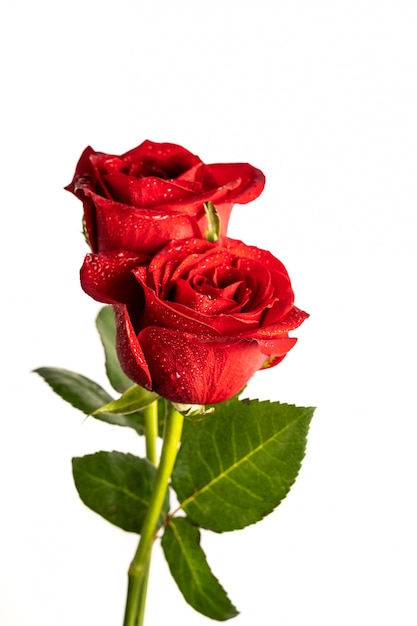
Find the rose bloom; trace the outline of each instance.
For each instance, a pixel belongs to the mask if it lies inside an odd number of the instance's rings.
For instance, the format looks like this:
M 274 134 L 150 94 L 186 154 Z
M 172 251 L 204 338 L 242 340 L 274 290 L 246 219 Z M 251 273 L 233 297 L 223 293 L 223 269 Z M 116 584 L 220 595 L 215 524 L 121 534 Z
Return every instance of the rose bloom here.
M 123 251 L 87 255 L 81 271 L 81 281 L 84 290 L 95 299 L 114 306 L 117 332 L 117 352 L 123 371 L 136 383 L 174 402 L 184 404 L 210 404 L 227 400 L 239 392 L 257 370 L 275 365 L 281 361 L 297 341 L 287 333 L 300 325 L 309 315 L 294 306 L 294 297 L 288 274 L 283 264 L 268 252 L 224 237 L 215 243 L 196 238 L 171 242 L 152 258 Z
M 87 147 L 78 162 L 73 180 L 66 188 L 73 193 L 83 202 L 85 229 L 92 252 L 123 250 L 140 253 L 153 254 L 171 240 L 205 236 L 206 222 L 203 202 L 211 201 L 216 204 L 222 226 L 222 235 L 226 234 L 228 221 L 234 203 L 245 204 L 258 197 L 264 188 L 265 178 L 261 171 L 245 163 L 219 164 L 206 165 L 196 156 L 181 146 L 169 143 L 155 143 L 147 140 L 132 150 L 120 156 L 95 152 L 91 147 Z

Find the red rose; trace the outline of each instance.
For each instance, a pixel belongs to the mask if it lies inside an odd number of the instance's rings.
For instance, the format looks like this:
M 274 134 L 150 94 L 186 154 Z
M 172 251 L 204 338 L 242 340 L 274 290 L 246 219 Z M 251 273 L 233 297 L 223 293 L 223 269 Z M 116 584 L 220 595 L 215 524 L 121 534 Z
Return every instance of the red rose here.
M 118 355 L 124 371 L 132 380 L 174 402 L 186 404 L 209 404 L 224 401 L 239 392 L 258 369 L 278 364 L 295 344 L 296 339 L 288 337 L 288 331 L 298 327 L 308 315 L 294 306 L 294 298 L 288 274 L 283 264 L 269 253 L 228 238 L 222 238 L 216 243 L 194 238 L 170 243 L 150 260 L 127 252 L 113 252 L 87 255 L 81 271 L 82 286 L 87 293 L 99 301 L 113 304 L 116 318 Z
M 174 144 L 145 141 L 138 147 L 120 156 L 110 155 L 94 151 L 91 147 L 86 148 L 79 160 L 73 180 L 66 188 L 83 201 L 86 231 L 92 251 L 125 250 L 140 253 L 153 254 L 170 241 L 190 237 L 204 237 L 207 226 L 203 203 L 209 201 L 215 204 L 221 220 L 221 233 L 225 236 L 230 215 L 234 203 L 245 204 L 259 196 L 263 189 L 265 180 L 261 171 L 248 164 L 219 164 L 205 165 L 199 158 L 180 146 Z

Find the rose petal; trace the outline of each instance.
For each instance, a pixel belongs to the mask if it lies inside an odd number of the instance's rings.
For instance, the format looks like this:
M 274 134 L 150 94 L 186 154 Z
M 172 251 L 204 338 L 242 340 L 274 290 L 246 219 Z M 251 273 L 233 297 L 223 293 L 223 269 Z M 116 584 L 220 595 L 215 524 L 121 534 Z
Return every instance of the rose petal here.
M 246 163 L 231 163 L 221 164 L 217 164 L 205 165 L 203 185 L 204 189 L 213 189 L 214 186 L 218 187 L 217 197 L 212 202 L 220 201 L 225 202 L 230 201 L 234 203 L 245 204 L 253 200 L 259 196 L 263 189 L 265 184 L 265 176 L 260 170 Z
M 173 402 L 188 404 L 207 404 L 219 402 L 229 399 L 240 391 L 255 372 L 262 367 L 265 361 L 265 356 L 259 349 L 257 343 L 249 340 L 205 341 L 186 333 L 155 327 L 148 327 L 139 334 L 139 341 L 152 375 L 152 389 Z
M 120 249 L 134 252 L 139 250 L 145 254 L 152 254 L 156 252 L 171 240 L 173 231 L 180 239 L 185 238 L 199 236 L 199 230 L 196 219 L 186 214 L 175 212 L 170 213 L 146 209 L 139 209 L 127 205 L 119 204 L 93 194 L 92 198 L 94 206 L 95 227 L 88 229 L 89 236 L 95 243 L 95 252 Z M 87 224 L 92 224 L 92 218 L 90 214 L 93 210 L 87 201 L 84 206 Z
M 277 322 L 268 326 L 263 326 L 256 331 L 257 332 L 251 335 L 256 338 L 272 338 L 297 328 L 309 317 L 309 314 L 293 306 L 289 312 L 284 318 Z
M 136 255 L 126 252 L 111 252 L 99 254 L 87 254 L 85 258 L 80 272 L 81 284 L 85 292 L 92 297 L 100 302 L 109 304 L 122 303 L 126 303 L 139 299 L 143 302 L 143 293 L 134 276 L 132 273 L 132 269 L 147 262 L 149 257 L 142 255 Z
M 273 338 L 266 340 L 258 340 L 258 344 L 260 349 L 262 353 L 268 356 L 279 357 L 283 357 L 293 348 L 297 341 L 297 338 L 283 337 Z
M 151 376 L 145 356 L 138 341 L 137 336 L 133 328 L 128 311 L 125 305 L 113 307 L 115 317 L 116 329 L 116 347 L 119 360 L 123 370 L 128 377 L 138 384 L 150 390 L 152 389 L 152 381 Z
M 196 214 L 195 207 L 196 199 L 202 207 L 202 204 L 199 198 L 201 194 L 200 186 L 194 184 L 180 185 L 175 181 L 148 176 L 144 178 L 138 178 L 121 174 L 103 175 L 103 180 L 113 199 L 118 202 L 136 207 L 143 208 L 161 207 L 163 205 L 167 205 L 187 202 L 187 213 Z
M 77 164 L 74 176 L 70 184 L 65 187 L 65 190 L 69 191 L 77 195 L 80 190 L 83 192 L 83 187 L 87 186 L 91 187 L 92 183 L 92 179 L 95 174 L 95 169 L 91 162 L 91 156 L 97 153 L 89 145 L 83 152 Z
M 140 270 L 132 270 L 143 290 L 145 298 L 145 304 L 143 312 L 138 322 L 139 327 L 154 326 L 159 326 L 175 330 L 179 329 L 183 331 L 203 337 L 220 336 L 221 334 L 211 323 L 211 317 L 199 314 L 188 307 L 183 306 L 158 298 L 154 291 L 148 287 L 142 278 L 143 275 Z
M 169 171 L 178 170 L 185 172 L 197 165 L 201 164 L 200 158 L 181 146 L 167 142 L 161 143 L 146 140 L 136 147 L 122 155 L 123 161 L 130 164 L 143 163 L 154 163 L 156 167 Z

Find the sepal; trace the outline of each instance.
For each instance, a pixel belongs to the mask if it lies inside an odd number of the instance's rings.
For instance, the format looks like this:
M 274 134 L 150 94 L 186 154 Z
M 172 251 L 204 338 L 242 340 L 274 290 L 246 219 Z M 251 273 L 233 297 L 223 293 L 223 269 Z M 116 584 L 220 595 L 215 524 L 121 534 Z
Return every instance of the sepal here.
M 190 404 L 172 403 L 176 410 L 182 414 L 187 418 L 202 418 L 214 412 L 215 408 L 211 407 L 206 408 L 206 405 Z
M 219 240 L 221 227 L 219 215 L 213 202 L 209 201 L 204 203 L 204 207 L 205 213 L 208 223 L 208 230 L 206 230 L 205 235 L 206 240 L 212 242 L 216 242 Z
M 122 394 L 117 400 L 113 400 L 107 404 L 95 410 L 92 414 L 93 416 L 97 416 L 102 413 L 106 413 L 114 415 L 132 414 L 138 411 L 142 411 L 159 398 L 158 394 L 149 391 L 138 385 L 134 385 Z

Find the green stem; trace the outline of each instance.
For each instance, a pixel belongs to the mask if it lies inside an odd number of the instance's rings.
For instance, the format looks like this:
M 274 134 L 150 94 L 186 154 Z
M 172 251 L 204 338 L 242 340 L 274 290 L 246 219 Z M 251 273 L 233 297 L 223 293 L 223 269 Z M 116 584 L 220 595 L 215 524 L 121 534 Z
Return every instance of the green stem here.
M 144 410 L 145 433 L 146 443 L 146 456 L 149 461 L 156 466 L 158 465 L 157 452 L 158 422 L 158 399 Z
M 150 570 L 151 558 L 151 550 L 149 554 L 148 560 L 145 566 L 139 593 L 137 604 L 137 612 L 135 626 L 143 626 L 144 624 L 145 609 Z
M 157 524 L 162 508 L 169 482 L 175 462 L 181 437 L 184 417 L 172 407 L 167 419 L 160 462 L 156 475 L 150 503 L 141 530 L 141 536 L 135 556 L 130 566 L 128 575 L 129 579 L 124 626 L 143 626 L 144 605 L 146 598 L 146 589 L 151 550 Z
M 157 451 L 158 423 L 158 401 L 154 401 L 144 412 L 145 437 L 146 443 L 146 457 L 153 465 L 157 466 L 158 462 Z M 151 552 L 150 552 L 143 576 L 143 581 L 139 593 L 137 601 L 137 609 L 136 622 L 137 626 L 141 626 L 144 624 L 144 620 L 147 592 L 150 571 L 151 559 Z

